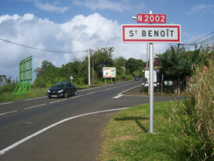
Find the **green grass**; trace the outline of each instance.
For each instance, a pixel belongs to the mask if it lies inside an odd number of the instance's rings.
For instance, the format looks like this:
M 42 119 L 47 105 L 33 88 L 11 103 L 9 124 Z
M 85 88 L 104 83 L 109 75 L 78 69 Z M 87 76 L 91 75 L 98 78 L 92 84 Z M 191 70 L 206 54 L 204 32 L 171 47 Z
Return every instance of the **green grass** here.
M 172 106 L 174 102 L 171 101 L 169 102 L 154 103 L 154 129 L 155 135 L 148 133 L 149 129 L 149 104 L 140 105 L 121 111 L 113 117 L 110 120 L 109 124 L 105 129 L 102 134 L 104 138 L 104 142 L 101 146 L 101 153 L 98 158 L 99 160 L 104 161 L 133 161 L 150 160 L 152 161 L 157 160 L 161 161 L 162 160 L 178 161 L 183 160 L 188 160 L 188 154 L 186 148 L 183 143 L 180 129 L 173 123 L 172 123 L 170 115 L 172 112 Z
M 37 97 L 46 96 L 47 92 L 47 89 L 49 88 L 34 88 L 36 89 L 32 89 L 31 92 L 29 92 L 22 94 L 17 95 L 12 93 L 5 93 L 0 95 L 0 102 L 6 102 L 16 100 L 24 99 L 33 98 Z

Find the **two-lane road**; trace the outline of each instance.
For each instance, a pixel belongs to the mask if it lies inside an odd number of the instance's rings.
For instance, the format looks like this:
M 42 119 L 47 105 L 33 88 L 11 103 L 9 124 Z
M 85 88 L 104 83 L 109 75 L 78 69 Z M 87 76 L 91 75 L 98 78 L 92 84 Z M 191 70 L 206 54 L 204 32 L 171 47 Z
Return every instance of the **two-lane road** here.
M 136 86 L 141 82 L 130 81 L 126 82 L 97 87 L 78 91 L 78 95 L 66 98 L 56 98 L 50 99 L 46 97 L 42 97 L 38 98 L 22 100 L 6 103 L 1 103 L 0 106 L 0 149 L 3 149 L 27 136 L 28 136 L 48 126 L 66 118 L 86 113 L 122 107 L 126 106 L 126 104 L 118 103 L 121 104 L 114 107 L 107 105 L 113 102 L 117 102 L 113 97 L 117 96 L 121 92 L 129 88 Z
M 16 101 L 5 103 L 0 103 L 0 159 L 6 153 L 10 153 L 11 148 L 19 148 L 19 145 L 32 138 L 37 136 L 42 133 L 61 124 L 78 116 L 82 116 L 98 111 L 103 111 L 113 109 L 118 109 L 132 106 L 145 103 L 149 103 L 149 97 L 140 97 L 124 96 L 118 95 L 122 92 L 126 90 L 140 85 L 142 81 L 129 81 L 125 82 L 108 85 L 87 89 L 82 90 L 78 91 L 78 95 L 66 98 L 57 98 L 51 99 L 44 97 Z M 161 101 L 173 99 L 170 97 L 159 97 L 154 99 L 157 101 Z M 74 131 L 76 129 L 70 129 Z

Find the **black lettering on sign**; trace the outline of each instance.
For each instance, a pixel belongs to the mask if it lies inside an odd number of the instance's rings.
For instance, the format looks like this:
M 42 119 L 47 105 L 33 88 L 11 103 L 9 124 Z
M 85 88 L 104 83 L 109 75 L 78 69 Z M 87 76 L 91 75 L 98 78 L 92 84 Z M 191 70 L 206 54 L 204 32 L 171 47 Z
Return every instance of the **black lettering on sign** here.
M 154 37 L 159 37 L 159 32 L 160 31 L 156 30 L 154 32 Z
M 133 30 L 131 30 L 129 31 L 130 35 L 128 36 L 133 37 L 134 35 Z
M 160 33 L 163 38 L 165 35 L 165 31 L 163 29 Z
M 151 37 L 152 37 L 152 30 L 149 30 L 148 32 L 148 36 Z
M 142 30 L 142 36 L 145 37 L 146 37 L 146 31 L 144 30 Z

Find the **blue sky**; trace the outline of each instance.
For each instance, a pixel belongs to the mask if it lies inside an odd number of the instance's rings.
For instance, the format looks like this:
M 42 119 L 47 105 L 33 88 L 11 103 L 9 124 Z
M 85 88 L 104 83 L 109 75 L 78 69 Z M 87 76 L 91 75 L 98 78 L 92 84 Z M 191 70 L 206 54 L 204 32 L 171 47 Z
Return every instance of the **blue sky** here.
M 146 60 L 146 43 L 131 43 L 125 44 L 121 42 L 121 30 L 120 26 L 123 24 L 137 24 L 136 20 L 131 19 L 139 13 L 149 13 L 150 9 L 154 13 L 166 14 L 167 20 L 167 24 L 181 24 L 181 43 L 191 43 L 213 32 L 214 30 L 214 0 L 0 0 L 0 40 L 0 56 L 0 75 L 5 74 L 15 79 L 18 75 L 18 65 L 21 60 L 31 55 L 33 56 L 33 68 L 40 67 L 43 60 L 47 60 L 60 67 L 63 64 L 76 60 L 82 60 L 87 54 L 87 48 L 94 49 L 113 46 L 115 49 L 114 53 L 114 58 L 121 56 L 127 59 L 131 57 Z M 168 48 L 170 44 L 154 44 L 154 50 L 155 54 L 162 53 Z M 54 53 L 31 49 L 3 41 L 6 40 L 20 44 L 40 49 L 60 51 L 62 53 Z M 185 46 L 190 49 L 192 46 Z

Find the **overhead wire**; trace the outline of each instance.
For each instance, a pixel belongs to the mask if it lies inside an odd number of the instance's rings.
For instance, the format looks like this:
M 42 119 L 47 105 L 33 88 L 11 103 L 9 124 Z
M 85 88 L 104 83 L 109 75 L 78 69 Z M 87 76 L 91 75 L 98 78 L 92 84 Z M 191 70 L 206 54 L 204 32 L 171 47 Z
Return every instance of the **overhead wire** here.
M 5 42 L 20 46 L 32 49 L 37 50 L 48 52 L 57 53 L 74 53 L 83 52 L 87 52 L 87 50 L 77 51 L 69 52 L 71 51 L 58 51 L 52 50 L 42 49 L 30 46 L 26 45 L 25 45 L 11 41 L 4 39 L 0 38 L 0 40 Z
M 192 45 L 203 44 L 211 42 L 214 40 L 214 36 L 209 37 L 211 36 L 210 35 L 214 34 L 214 31 L 205 36 L 201 38 L 190 43 L 182 43 L 179 45 L 185 45 L 183 46 L 187 45 L 191 46 Z

